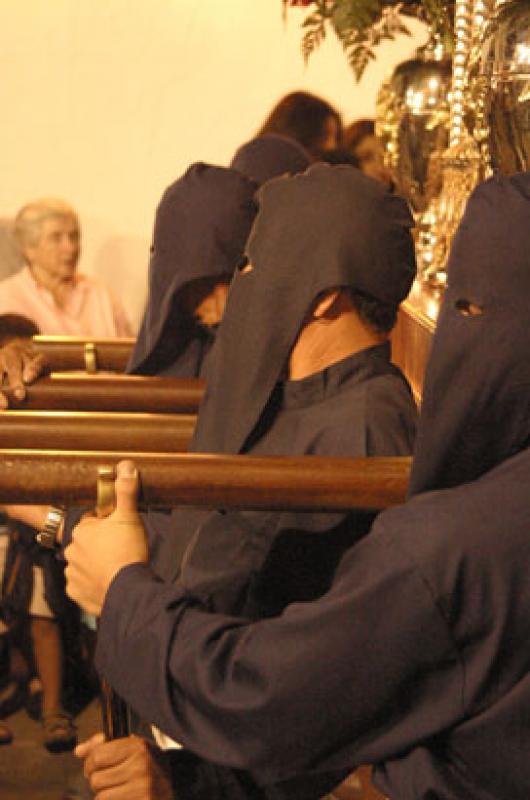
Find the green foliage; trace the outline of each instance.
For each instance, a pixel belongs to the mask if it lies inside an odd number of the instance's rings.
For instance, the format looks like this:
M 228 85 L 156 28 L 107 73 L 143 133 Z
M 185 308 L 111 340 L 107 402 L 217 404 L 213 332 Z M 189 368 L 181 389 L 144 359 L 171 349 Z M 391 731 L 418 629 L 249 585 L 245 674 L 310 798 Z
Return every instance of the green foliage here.
M 310 12 L 303 23 L 302 51 L 305 61 L 317 49 L 325 37 L 328 26 L 332 28 L 342 45 L 357 80 L 359 80 L 369 62 L 375 59 L 374 49 L 385 40 L 392 40 L 398 35 L 411 35 L 403 20 L 402 15 L 416 17 L 425 21 L 450 50 L 453 39 L 452 26 L 454 11 L 454 0 L 366 0 L 314 0 L 308 6 Z

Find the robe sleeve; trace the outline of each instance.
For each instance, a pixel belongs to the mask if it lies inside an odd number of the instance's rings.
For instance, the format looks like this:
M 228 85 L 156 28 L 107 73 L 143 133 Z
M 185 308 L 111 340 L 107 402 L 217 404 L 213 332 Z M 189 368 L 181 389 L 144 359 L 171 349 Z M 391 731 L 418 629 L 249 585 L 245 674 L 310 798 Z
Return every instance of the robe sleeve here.
M 98 668 L 134 709 L 198 756 L 237 770 L 248 770 L 259 785 L 272 785 L 302 776 L 349 772 L 361 763 L 372 763 L 394 756 L 452 724 L 464 714 L 462 664 L 446 623 L 429 585 L 405 550 L 397 548 L 392 531 L 381 525 L 344 557 L 329 593 L 314 602 L 291 604 L 280 616 L 256 622 L 208 612 L 177 583 L 171 586 L 156 579 L 147 565 L 130 565 L 119 572 L 108 591 L 102 615 L 96 658 Z

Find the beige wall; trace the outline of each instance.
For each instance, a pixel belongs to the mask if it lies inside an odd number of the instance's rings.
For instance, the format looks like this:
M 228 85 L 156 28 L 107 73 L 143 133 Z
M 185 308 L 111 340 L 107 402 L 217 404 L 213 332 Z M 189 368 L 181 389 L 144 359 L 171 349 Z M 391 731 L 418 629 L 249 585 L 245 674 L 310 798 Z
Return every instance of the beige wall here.
M 338 107 L 346 121 L 374 113 L 374 96 L 385 74 L 426 38 L 422 26 L 413 24 L 414 36 L 385 46 L 376 64 L 371 65 L 360 85 L 356 85 L 342 52 L 332 34 L 305 68 L 300 52 L 300 24 L 307 11 L 291 8 L 284 26 L 281 0 L 0 0 L 0 109 L 0 216 L 11 215 L 32 196 L 53 195 L 65 197 L 80 211 L 84 236 L 83 271 L 100 275 L 120 293 L 135 325 L 143 308 L 150 235 L 156 203 L 163 189 L 195 159 L 226 164 L 238 145 L 253 135 L 271 106 L 286 92 L 302 88 L 323 95 Z

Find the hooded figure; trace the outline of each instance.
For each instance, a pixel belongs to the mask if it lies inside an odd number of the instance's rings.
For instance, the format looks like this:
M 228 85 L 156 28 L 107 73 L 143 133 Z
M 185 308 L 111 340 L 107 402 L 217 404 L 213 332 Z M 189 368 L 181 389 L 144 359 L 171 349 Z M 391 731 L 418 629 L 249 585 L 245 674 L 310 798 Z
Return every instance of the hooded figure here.
M 408 292 L 416 270 L 410 229 L 412 221 L 405 201 L 387 194 L 381 186 L 353 168 L 318 165 L 302 175 L 269 182 L 258 194 L 260 210 L 246 248 L 247 262 L 234 276 L 225 313 L 207 369 L 207 396 L 202 407 L 192 449 L 199 452 L 250 453 L 258 455 L 403 455 L 411 453 L 416 413 L 408 383 L 389 360 L 388 330 L 392 327 L 398 305 Z M 374 514 L 339 514 L 216 511 L 203 513 L 181 569 L 180 586 L 209 608 L 256 618 L 273 616 L 292 600 L 306 601 L 326 591 L 343 552 L 368 532 Z M 302 378 L 294 379 L 289 374 L 302 337 L 311 326 L 316 304 L 331 292 L 351 299 L 353 306 L 380 319 L 382 333 L 364 331 L 362 342 L 347 337 L 345 350 Z M 152 552 L 151 568 L 168 582 L 174 581 L 180 566 L 176 557 L 179 540 L 190 523 L 190 510 L 175 510 L 170 517 L 155 512 L 148 515 Z M 335 317 L 342 317 L 337 309 L 321 325 L 328 349 L 336 345 Z M 140 711 L 151 720 L 154 707 Z
M 272 178 L 287 174 L 292 175 L 303 172 L 309 167 L 313 160 L 303 146 L 293 139 L 277 134 L 263 134 L 252 139 L 240 147 L 236 152 L 230 164 L 231 168 L 237 170 L 256 182 L 260 186 Z
M 387 195 L 377 184 L 354 169 L 318 165 L 302 175 L 269 182 L 258 194 L 260 210 L 245 250 L 250 267 L 238 271 L 231 286 L 224 317 L 208 367 L 206 392 L 190 451 L 263 455 L 410 455 L 415 431 L 416 411 L 408 385 L 400 371 L 391 363 L 387 332 L 346 348 L 334 362 L 298 380 L 287 379 L 289 357 L 317 297 L 338 286 L 367 295 L 394 319 L 396 308 L 409 291 L 415 270 L 408 209 L 403 200 Z M 259 616 L 277 613 L 290 599 L 308 599 L 325 590 L 342 552 L 369 529 L 374 514 L 357 514 L 354 525 L 348 515 L 212 512 L 178 509 L 169 518 L 155 511 L 147 516 L 153 567 L 165 580 L 174 580 L 179 570 L 183 542 L 197 529 L 182 568 L 181 580 L 189 590 L 208 598 L 210 608 Z M 254 578 L 249 582 L 249 557 Z M 338 334 L 332 329 L 327 336 L 332 339 Z
M 235 170 L 198 163 L 189 167 L 182 177 L 168 187 L 161 200 L 156 214 L 149 271 L 149 293 L 148 302 L 135 347 L 129 361 L 127 372 L 142 375 L 164 375 L 174 377 L 197 377 L 202 374 L 203 362 L 214 340 L 215 326 L 204 324 L 195 316 L 197 306 L 219 284 L 227 285 L 240 258 L 256 211 L 254 199 L 256 184 Z
M 215 358 L 208 375 L 208 388 L 191 449 L 206 452 L 235 453 L 248 451 L 248 440 L 283 374 L 291 350 L 312 304 L 321 293 L 336 287 L 349 288 L 396 308 L 409 292 L 415 273 L 415 260 L 410 229 L 413 223 L 408 207 L 401 198 L 387 194 L 379 185 L 353 168 L 318 164 L 312 167 L 307 173 L 270 182 L 258 192 L 260 210 L 246 247 L 247 260 L 253 267 L 248 272 L 242 269 L 235 274 L 227 304 L 230 314 L 223 327 Z M 406 382 L 397 369 L 389 368 L 395 386 L 406 387 Z M 230 382 L 226 382 L 226 369 L 231 376 Z
M 416 496 L 401 507 L 380 514 L 370 533 L 344 555 L 329 591 L 314 602 L 293 604 L 275 618 L 258 622 L 211 613 L 180 586 L 160 586 L 146 564 L 131 564 L 118 573 L 106 594 L 97 653 L 98 666 L 119 692 L 191 751 L 234 770 L 194 763 L 207 797 L 212 786 L 227 786 L 227 774 L 242 789 L 220 796 L 258 797 L 257 783 L 266 797 L 317 798 L 360 763 L 376 763 L 375 781 L 391 800 L 526 800 L 530 795 L 530 497 L 530 330 L 527 319 L 530 290 L 530 172 L 520 176 L 495 178 L 478 187 L 470 198 L 449 262 L 448 284 L 428 370 L 412 488 Z M 175 756 L 174 786 L 188 789 L 187 797 L 200 797 L 201 785 L 190 780 L 190 764 Z M 226 441 L 239 444 L 246 432 L 241 428 Z M 186 762 L 186 784 L 178 767 Z M 134 596 L 134 609 L 124 601 Z
M 498 178 L 486 183 L 474 193 L 453 245 L 449 266 L 450 278 L 433 343 L 426 377 L 419 434 L 411 479 L 411 493 L 456 486 L 475 479 L 520 449 L 529 435 L 530 406 L 529 401 L 530 369 L 528 322 L 530 271 L 528 256 L 530 244 L 530 173 L 525 173 L 508 179 Z

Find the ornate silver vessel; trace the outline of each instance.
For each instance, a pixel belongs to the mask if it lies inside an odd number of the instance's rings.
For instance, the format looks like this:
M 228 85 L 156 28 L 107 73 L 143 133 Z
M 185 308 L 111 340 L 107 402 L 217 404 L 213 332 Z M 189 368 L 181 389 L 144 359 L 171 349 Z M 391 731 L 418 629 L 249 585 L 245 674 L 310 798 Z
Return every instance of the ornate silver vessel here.
M 478 142 L 482 158 L 489 172 L 512 173 L 530 170 L 530 3 L 526 0 L 509 0 L 498 5 L 486 31 L 484 46 L 480 55 L 473 94 L 477 106 L 473 130 L 474 138 Z
M 451 61 L 440 46 L 432 43 L 418 51 L 416 58 L 400 63 L 378 92 L 376 118 L 376 132 L 384 147 L 386 161 L 392 173 L 397 192 L 407 199 L 415 212 L 423 211 L 440 190 L 440 158 L 448 143 L 449 99 L 451 84 Z

